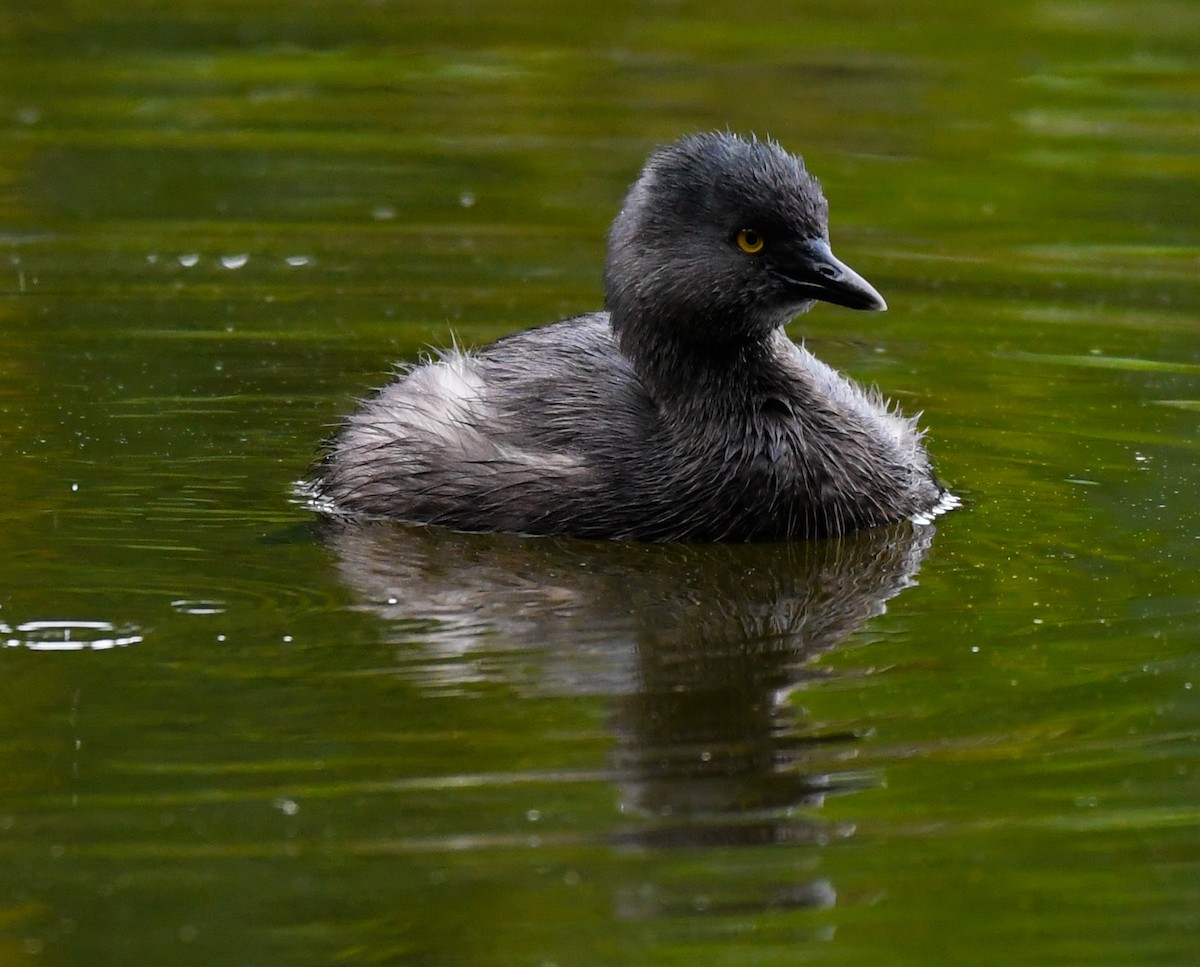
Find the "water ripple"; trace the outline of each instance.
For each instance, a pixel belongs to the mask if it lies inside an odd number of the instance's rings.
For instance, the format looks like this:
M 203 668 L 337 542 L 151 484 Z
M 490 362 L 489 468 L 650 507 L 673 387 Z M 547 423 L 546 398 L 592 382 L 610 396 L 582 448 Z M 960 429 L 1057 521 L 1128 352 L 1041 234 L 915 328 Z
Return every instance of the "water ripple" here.
M 0 622 L 0 635 L 6 648 L 24 648 L 35 651 L 101 651 L 124 647 L 140 643 L 145 639 L 142 630 L 134 625 L 117 626 L 107 621 L 53 619 L 28 621 L 12 627 Z

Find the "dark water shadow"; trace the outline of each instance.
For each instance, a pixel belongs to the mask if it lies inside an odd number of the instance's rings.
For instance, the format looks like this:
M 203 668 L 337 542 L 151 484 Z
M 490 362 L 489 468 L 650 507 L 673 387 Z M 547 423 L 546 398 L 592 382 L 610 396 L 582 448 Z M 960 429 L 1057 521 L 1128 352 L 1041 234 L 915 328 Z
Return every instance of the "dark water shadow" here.
M 395 672 L 434 690 L 460 691 L 482 681 L 507 683 L 521 694 L 609 697 L 614 743 L 610 764 L 624 825 L 605 839 L 622 849 L 716 848 L 821 843 L 851 831 L 832 827 L 813 814 L 829 791 L 849 791 L 873 780 L 836 765 L 851 757 L 856 735 L 809 723 L 793 693 L 824 672 L 813 662 L 885 610 L 887 601 L 911 585 L 934 536 L 934 527 L 907 524 L 832 540 L 771 545 L 637 545 L 460 534 L 434 529 L 379 523 L 362 526 L 331 525 L 326 535 L 341 576 L 363 607 L 388 622 L 389 636 L 400 645 Z M 834 901 L 832 887 L 821 881 L 768 887 L 748 902 L 756 908 L 825 905 Z M 630 917 L 679 911 L 657 894 L 652 902 L 632 893 L 621 905 Z

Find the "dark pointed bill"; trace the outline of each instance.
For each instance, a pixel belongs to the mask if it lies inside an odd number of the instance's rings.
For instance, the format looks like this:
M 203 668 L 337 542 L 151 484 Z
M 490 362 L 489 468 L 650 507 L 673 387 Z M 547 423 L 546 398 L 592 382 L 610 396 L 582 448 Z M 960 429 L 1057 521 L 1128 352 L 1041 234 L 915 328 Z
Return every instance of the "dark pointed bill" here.
M 813 239 L 804 243 L 797 253 L 795 260 L 780 273 L 805 297 L 855 309 L 879 311 L 886 310 L 886 302 L 870 283 L 834 256 L 828 243 L 822 239 Z

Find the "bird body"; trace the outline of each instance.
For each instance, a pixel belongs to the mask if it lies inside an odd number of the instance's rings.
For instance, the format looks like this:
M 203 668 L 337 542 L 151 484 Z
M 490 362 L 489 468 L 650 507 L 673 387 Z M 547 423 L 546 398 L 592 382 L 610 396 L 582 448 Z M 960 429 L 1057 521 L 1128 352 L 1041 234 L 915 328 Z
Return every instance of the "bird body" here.
M 774 144 L 718 134 L 687 137 L 652 156 L 613 225 L 605 276 L 607 309 L 512 335 L 475 351 L 452 350 L 410 368 L 344 421 L 318 469 L 315 491 L 340 513 L 392 517 L 464 529 L 638 540 L 751 541 L 825 536 L 934 514 L 953 501 L 932 472 L 915 424 L 789 340 L 781 327 L 818 298 L 858 308 L 885 308 L 876 290 L 832 255 L 827 242 L 825 197 L 799 160 Z

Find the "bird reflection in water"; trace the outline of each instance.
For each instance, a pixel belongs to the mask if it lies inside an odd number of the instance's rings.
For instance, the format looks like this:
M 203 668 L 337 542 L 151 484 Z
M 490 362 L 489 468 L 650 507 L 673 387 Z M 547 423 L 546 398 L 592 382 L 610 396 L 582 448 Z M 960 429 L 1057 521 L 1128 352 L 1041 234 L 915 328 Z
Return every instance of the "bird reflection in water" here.
M 913 581 L 934 534 L 934 526 L 907 523 L 826 540 L 754 545 L 654 545 L 453 533 L 445 530 L 380 522 L 330 526 L 327 535 L 342 578 L 363 607 L 388 622 L 402 648 L 395 672 L 433 691 L 463 692 L 479 681 L 502 682 L 527 695 L 607 697 L 614 745 L 609 765 L 621 812 L 617 830 L 597 835 L 621 849 L 701 849 L 823 843 L 853 831 L 820 819 L 818 808 L 830 791 L 849 792 L 873 780 L 848 766 L 858 736 L 850 731 L 809 723 L 795 693 L 824 674 L 816 659 L 859 630 Z M 825 906 L 836 902 L 833 884 L 817 880 L 773 886 L 750 898 L 727 899 L 732 909 Z M 616 899 L 621 916 L 635 918 L 677 913 L 688 901 L 633 887 Z

